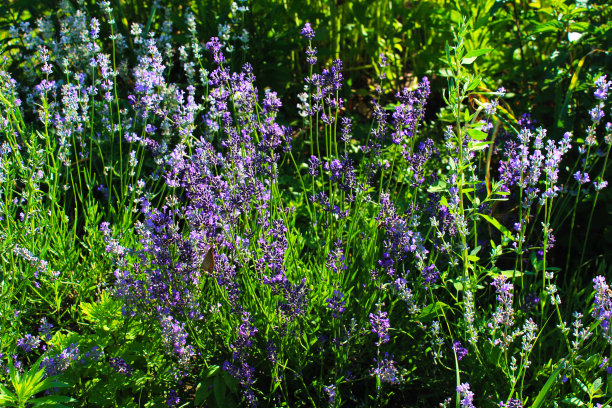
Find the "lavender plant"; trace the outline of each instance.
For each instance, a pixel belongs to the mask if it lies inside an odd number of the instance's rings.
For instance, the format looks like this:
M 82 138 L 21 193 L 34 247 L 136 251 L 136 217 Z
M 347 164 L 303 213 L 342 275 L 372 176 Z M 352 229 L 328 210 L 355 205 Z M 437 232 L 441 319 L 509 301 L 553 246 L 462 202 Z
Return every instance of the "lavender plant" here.
M 57 34 L 44 19 L 33 32 L 26 24 L 13 30 L 14 38 L 37 52 L 23 64 L 32 70 L 31 82 L 17 83 L 6 70 L 0 71 L 2 206 L 2 250 L 1 358 L 9 369 L 0 372 L 2 400 L 22 405 L 35 395 L 42 401 L 75 403 L 47 387 L 58 378 L 78 404 L 101 406 L 259 406 L 420 406 L 436 404 L 463 406 L 554 406 L 560 403 L 604 406 L 609 403 L 607 348 L 610 342 L 610 290 L 603 273 L 590 280 L 594 287 L 572 292 L 569 267 L 554 254 L 555 232 L 569 217 L 574 224 L 579 202 L 594 189 L 589 230 L 600 190 L 604 190 L 611 126 L 605 122 L 609 83 L 603 74 L 594 80 L 596 102 L 576 169 L 563 164 L 579 134 L 549 132 L 515 116 L 505 101 L 507 90 L 488 91 L 470 67 L 492 50 L 467 48 L 467 25 L 458 25 L 453 43 L 446 48 L 443 126 L 423 120 L 433 90 L 426 76 L 413 88 L 393 92 L 382 74 L 372 98 L 370 124 L 348 113 L 342 60 L 319 64 L 313 25 L 301 26 L 308 71 L 300 99 L 301 120 L 293 130 L 284 121 L 283 103 L 273 89 L 258 89 L 253 67 L 246 62 L 237 71 L 227 30 L 201 45 L 194 16 L 187 13 L 187 40 L 177 48 L 169 21 L 159 33 L 135 23 L 128 38 L 120 35 L 110 3 L 100 2 L 101 20 L 64 5 Z M 20 396 L 20 371 L 32 379 L 29 394 Z M 591 147 L 608 144 L 606 152 L 591 155 Z M 381 55 L 380 72 L 388 62 Z

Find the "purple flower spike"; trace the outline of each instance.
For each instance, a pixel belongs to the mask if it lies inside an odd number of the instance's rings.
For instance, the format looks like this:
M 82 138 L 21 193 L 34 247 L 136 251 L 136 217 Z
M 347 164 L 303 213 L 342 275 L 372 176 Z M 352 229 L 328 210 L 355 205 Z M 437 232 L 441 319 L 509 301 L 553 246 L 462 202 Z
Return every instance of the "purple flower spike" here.
M 473 404 L 474 397 L 474 393 L 470 390 L 470 386 L 468 383 L 464 383 L 459 385 L 456 390 L 460 393 L 461 397 L 460 404 L 461 408 L 476 408 Z
M 222 52 L 221 53 L 222 45 L 218 37 L 212 37 L 209 42 L 206 43 L 206 47 L 213 55 L 214 62 L 220 65 L 222 64 L 226 61 Z
M 315 33 L 310 24 L 311 23 L 305 23 L 304 27 L 302 28 L 301 33 L 303 36 L 309 40 L 311 40 L 314 38 L 315 34 Z
M 595 85 L 597 88 L 594 94 L 595 97 L 602 100 L 606 100 L 609 89 L 612 84 L 612 81 L 606 81 L 607 77 L 608 76 L 604 75 L 602 76 L 596 80 Z
M 387 313 L 380 310 L 378 310 L 377 314 L 370 313 L 370 323 L 372 327 L 371 332 L 377 335 L 379 339 L 378 343 L 381 344 L 387 343 L 390 339 L 388 332 L 390 326 L 390 322 L 387 317 Z
M 467 349 L 463 347 L 459 341 L 454 341 L 453 345 L 453 349 L 457 356 L 457 359 L 460 361 L 467 355 L 468 351 Z

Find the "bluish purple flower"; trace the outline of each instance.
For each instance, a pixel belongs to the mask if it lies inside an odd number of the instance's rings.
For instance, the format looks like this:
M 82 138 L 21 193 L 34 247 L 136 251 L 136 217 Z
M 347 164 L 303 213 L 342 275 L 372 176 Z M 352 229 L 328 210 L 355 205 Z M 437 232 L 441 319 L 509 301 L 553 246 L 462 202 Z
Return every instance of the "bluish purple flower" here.
M 604 180 L 601 180 L 603 181 L 593 183 L 595 190 L 599 191 L 608 186 L 608 181 Z
M 595 294 L 594 305 L 592 313 L 592 316 L 600 322 L 600 326 L 603 332 L 603 337 L 607 340 L 609 344 L 612 344 L 612 338 L 610 321 L 612 317 L 612 292 L 606 282 L 605 277 L 598 275 L 593 279 Z
M 439 276 L 439 272 L 436 267 L 435 265 L 430 265 L 422 270 L 422 275 L 424 282 L 424 287 L 427 291 L 430 287 L 430 285 L 435 284 Z
M 387 312 L 384 312 L 379 309 L 376 314 L 370 313 L 369 315 L 371 327 L 371 332 L 377 335 L 378 339 L 377 343 L 380 347 L 381 344 L 387 343 L 390 339 L 388 332 L 390 327 L 390 322 L 387 316 Z
M 319 172 L 319 168 L 321 164 L 320 160 L 315 156 L 311 156 L 309 160 L 308 172 L 311 176 L 316 177 L 318 176 Z
M 26 334 L 24 337 L 17 340 L 17 346 L 22 348 L 24 351 L 28 353 L 32 351 L 37 349 L 39 347 L 41 340 L 38 336 L 33 336 L 30 334 Z
M 306 38 L 309 40 L 311 40 L 314 38 L 315 34 L 314 30 L 312 29 L 311 24 L 307 22 L 308 23 L 305 23 L 301 31 L 301 34 Z
M 468 383 L 464 383 L 457 386 L 456 390 L 460 395 L 461 398 L 460 403 L 461 408 L 475 408 L 473 403 L 474 397 L 474 393 L 470 390 L 470 386 Z
M 497 308 L 493 314 L 493 323 L 489 326 L 494 330 L 501 328 L 505 330 L 514 325 L 513 293 L 513 284 L 509 283 L 504 275 L 499 275 L 493 279 L 495 280 L 491 283 L 496 289 Z
M 610 86 L 612 86 L 612 81 L 606 81 L 607 77 L 607 75 L 602 75 L 595 81 L 595 85 L 597 88 L 594 94 L 595 97 L 602 100 L 606 100 L 607 96 Z
M 218 65 L 222 65 L 225 61 L 225 58 L 221 50 L 222 49 L 222 45 L 218 37 L 212 37 L 205 45 L 206 47 L 213 55 L 214 62 Z
M 41 363 L 41 368 L 45 367 L 46 371 L 45 372 L 47 376 L 53 376 L 62 372 L 68 368 L 72 362 L 80 359 L 80 350 L 77 343 L 73 343 L 65 348 L 59 353 L 52 356 L 48 355 L 44 357 Z
M 177 406 L 180 402 L 180 399 L 176 391 L 177 390 L 171 389 L 168 394 L 167 396 L 166 403 L 169 407 L 173 407 Z
M 46 317 L 43 317 L 40 322 L 41 324 L 39 328 L 39 335 L 45 338 L 47 341 L 51 339 L 52 335 L 50 330 L 54 327 L 53 324 L 52 324 L 48 322 Z
M 111 368 L 117 372 L 126 376 L 131 376 L 133 371 L 134 371 L 133 367 L 132 367 L 126 363 L 124 359 L 120 357 L 109 358 L 109 364 Z
M 258 331 L 256 327 L 251 322 L 251 315 L 247 312 L 243 312 L 242 317 L 242 323 L 238 329 L 238 336 L 235 342 L 230 345 L 232 352 L 232 362 L 225 361 L 222 368 L 239 381 L 243 389 L 244 397 L 250 407 L 257 405 L 257 399 L 252 389 L 254 381 L 254 368 L 247 363 L 248 352 L 252 344 L 252 339 Z
M 507 403 L 501 402 L 499 403 L 499 407 L 504 408 L 523 408 L 523 404 L 521 400 L 519 399 L 514 398 L 510 398 Z
M 332 384 L 328 386 L 324 386 L 323 389 L 327 395 L 328 397 L 328 402 L 329 406 L 334 406 L 335 404 L 336 396 L 336 392 L 337 388 L 335 384 Z
M 382 383 L 392 384 L 396 384 L 401 382 L 401 378 L 399 375 L 399 371 L 395 365 L 395 362 L 391 356 L 387 353 L 385 353 L 384 358 L 375 358 L 374 361 L 376 365 L 371 371 L 371 375 L 379 377 Z
M 595 123 L 599 123 L 599 122 L 605 115 L 604 111 L 603 110 L 604 106 L 601 102 L 598 106 L 596 106 L 589 111 L 590 117 L 591 115 L 591 120 Z
M 328 308 L 332 310 L 332 314 L 334 318 L 339 318 L 342 314 L 344 312 L 346 303 L 344 299 L 344 294 L 335 289 L 332 297 L 327 299 Z
M 573 174 L 574 179 L 580 184 L 580 185 L 588 183 L 590 181 L 589 174 L 585 172 L 586 173 L 583 173 L 579 171 Z
M 459 341 L 454 341 L 453 344 L 453 349 L 456 355 L 458 360 L 460 361 L 467 355 L 468 351 L 467 349 L 463 347 Z

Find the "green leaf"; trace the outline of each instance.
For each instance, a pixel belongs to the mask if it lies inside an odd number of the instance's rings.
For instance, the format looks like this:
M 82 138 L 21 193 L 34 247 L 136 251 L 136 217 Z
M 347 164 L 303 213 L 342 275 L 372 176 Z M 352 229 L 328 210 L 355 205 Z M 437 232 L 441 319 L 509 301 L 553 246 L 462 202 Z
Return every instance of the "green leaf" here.
M 481 140 L 485 140 L 487 137 L 487 133 L 484 132 L 478 129 L 474 129 L 468 128 L 466 131 L 470 137 L 474 140 L 480 141 Z
M 519 277 L 523 276 L 523 272 L 516 270 L 504 270 L 498 272 L 498 275 L 502 275 L 506 277 L 507 278 L 512 278 Z
M 564 359 L 558 365 L 556 369 L 551 374 L 546 382 L 540 391 L 534 402 L 531 406 L 531 408 L 540 408 L 546 400 L 546 397 L 552 385 L 556 383 L 557 379 L 561 372 L 564 368 Z
M 224 382 L 222 378 L 220 376 L 216 376 L 214 380 L 214 392 L 215 400 L 217 404 L 217 406 L 222 407 L 224 404 L 226 391 L 226 387 Z
M 602 379 L 599 376 L 592 384 L 590 388 L 591 388 L 592 393 L 595 393 L 602 387 L 603 383 Z
M 446 303 L 438 301 L 436 303 L 430 304 L 424 308 L 422 310 L 418 317 L 419 321 L 428 321 L 432 320 L 440 314 L 441 314 L 443 309 L 447 309 L 450 307 Z
M 443 180 L 437 180 L 436 182 L 431 185 L 428 189 L 428 192 L 432 193 L 435 192 L 439 192 L 446 191 L 447 189 L 447 185 L 445 181 Z
M 484 55 L 489 53 L 494 50 L 491 48 L 486 48 L 482 49 L 479 49 L 468 52 L 465 56 L 463 56 L 461 63 L 463 65 L 468 65 L 474 62 L 479 56 Z
M 477 214 L 482 217 L 497 229 L 506 237 L 510 239 L 512 239 L 512 235 L 510 231 L 505 227 L 496 219 L 488 215 L 480 213 Z
M 580 378 L 575 378 L 575 382 L 577 383 L 579 387 L 585 394 L 589 394 L 589 390 L 586 384 L 579 379 Z
M 51 395 L 42 397 L 29 400 L 28 402 L 37 405 L 46 405 L 49 403 L 54 403 L 51 405 L 55 406 L 59 403 L 73 403 L 78 402 L 77 400 L 68 396 L 56 395 Z
M 576 397 L 570 397 L 562 400 L 561 402 L 567 405 L 575 407 L 582 407 L 587 406 L 587 404 Z

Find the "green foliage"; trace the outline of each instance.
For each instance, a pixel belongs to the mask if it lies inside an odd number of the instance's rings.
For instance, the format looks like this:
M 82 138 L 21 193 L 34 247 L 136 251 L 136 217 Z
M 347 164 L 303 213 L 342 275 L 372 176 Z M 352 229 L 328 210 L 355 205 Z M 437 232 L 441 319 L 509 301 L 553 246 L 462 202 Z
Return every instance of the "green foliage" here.
M 46 376 L 44 367 L 39 369 L 42 357 L 34 363 L 28 371 L 22 374 L 14 367 L 13 363 L 9 359 L 8 374 L 11 388 L 0 384 L 0 402 L 1 406 L 24 408 L 27 406 L 38 407 L 45 407 L 49 406 L 58 407 L 67 407 L 66 403 L 77 402 L 71 397 L 54 394 L 34 398 L 36 395 L 46 391 L 51 391 L 71 386 L 70 384 L 60 381 L 55 377 Z

